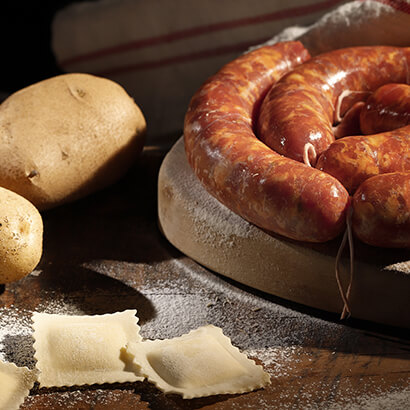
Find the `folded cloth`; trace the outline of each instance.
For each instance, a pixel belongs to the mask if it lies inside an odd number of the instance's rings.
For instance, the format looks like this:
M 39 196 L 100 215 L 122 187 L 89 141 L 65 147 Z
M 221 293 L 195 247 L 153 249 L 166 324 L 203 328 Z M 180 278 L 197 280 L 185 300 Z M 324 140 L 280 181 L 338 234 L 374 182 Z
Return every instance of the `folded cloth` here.
M 409 3 L 404 0 L 374 0 L 347 2 L 340 0 L 290 0 L 283 2 L 268 0 L 209 0 L 198 2 L 183 0 L 168 1 L 164 0 L 148 1 L 138 0 L 104 0 L 97 2 L 75 3 L 63 9 L 55 16 L 52 27 L 52 46 L 58 64 L 65 72 L 86 72 L 110 78 L 122 85 L 142 109 L 147 119 L 148 127 L 148 144 L 167 136 L 170 144 L 181 133 L 184 115 L 191 97 L 204 80 L 218 70 L 222 65 L 255 46 L 285 40 L 300 39 L 313 54 L 350 45 L 381 44 L 408 45 L 410 41 Z
M 310 53 L 314 55 L 335 49 L 353 46 L 376 45 L 410 46 L 410 1 L 402 0 L 369 0 L 365 1 L 355 1 L 342 5 L 333 11 L 325 15 L 313 25 L 306 27 L 297 26 L 289 27 L 264 44 L 273 44 L 279 41 L 299 40 L 309 49 Z
M 346 1 L 338 0 L 290 0 L 283 2 L 268 0 L 207 0 L 201 1 L 179 0 L 170 1 L 166 0 L 103 0 L 96 2 L 75 3 L 63 9 L 55 16 L 52 27 L 52 45 L 57 62 L 62 70 L 69 72 L 86 72 L 107 77 L 119 82 L 136 101 L 146 115 L 148 126 L 148 139 L 166 135 L 178 137 L 181 133 L 184 115 L 191 97 L 203 81 L 227 62 L 235 58 L 253 45 L 260 44 L 290 25 L 310 25 L 326 12 Z

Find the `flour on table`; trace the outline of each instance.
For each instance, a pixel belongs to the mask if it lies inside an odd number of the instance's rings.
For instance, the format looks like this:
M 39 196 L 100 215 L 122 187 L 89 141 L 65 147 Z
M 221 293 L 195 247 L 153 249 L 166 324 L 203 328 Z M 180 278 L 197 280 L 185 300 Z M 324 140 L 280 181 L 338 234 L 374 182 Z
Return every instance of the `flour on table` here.
M 13 362 L 20 367 L 26 366 L 30 368 L 34 368 L 34 364 L 32 344 L 31 333 L 32 333 L 31 324 L 31 312 L 24 310 L 15 310 L 12 305 L 10 308 L 0 307 L 0 360 L 7 362 Z
M 13 306 L 7 307 L 0 307 L 0 360 L 13 363 L 20 367 L 26 366 L 33 370 L 35 365 L 33 343 L 32 335 L 33 331 L 31 318 L 32 312 L 28 310 L 17 308 Z M 82 314 L 76 306 L 66 302 L 62 297 L 55 300 L 51 300 L 43 305 L 39 305 L 37 311 L 47 313 L 72 314 Z

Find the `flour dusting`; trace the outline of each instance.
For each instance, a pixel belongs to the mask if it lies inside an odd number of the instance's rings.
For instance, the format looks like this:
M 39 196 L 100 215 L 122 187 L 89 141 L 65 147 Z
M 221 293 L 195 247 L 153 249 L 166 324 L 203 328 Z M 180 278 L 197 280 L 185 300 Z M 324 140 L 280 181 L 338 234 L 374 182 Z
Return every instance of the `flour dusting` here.
M 33 368 L 34 364 L 31 333 L 32 335 L 31 322 L 31 313 L 23 309 L 16 309 L 12 306 L 6 308 L 1 306 L 0 311 L 0 360 L 7 362 L 13 362 L 18 366 L 26 366 Z

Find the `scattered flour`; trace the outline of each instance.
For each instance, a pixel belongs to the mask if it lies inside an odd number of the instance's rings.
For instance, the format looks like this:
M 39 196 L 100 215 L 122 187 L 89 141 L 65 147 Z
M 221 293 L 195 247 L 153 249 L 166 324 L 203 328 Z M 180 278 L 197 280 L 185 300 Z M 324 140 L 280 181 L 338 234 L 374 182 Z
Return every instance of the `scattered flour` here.
M 245 351 L 246 355 L 252 358 L 257 358 L 262 364 L 266 370 L 270 373 L 272 377 L 276 378 L 289 377 L 294 373 L 295 369 L 300 361 L 297 356 L 297 352 L 302 350 L 302 347 L 292 346 L 287 347 L 270 347 L 263 349 L 250 349 Z
M 32 331 L 31 326 L 31 312 L 24 310 L 16 309 L 12 306 L 7 308 L 1 307 L 0 310 L 0 360 L 8 362 L 13 362 L 18 366 L 25 366 L 33 367 L 34 362 L 33 356 L 31 335 Z
M 362 394 L 358 396 L 350 395 L 350 397 L 346 397 L 338 403 L 330 404 L 328 408 L 330 410 L 343 410 L 348 408 L 350 410 L 401 410 L 408 409 L 410 405 L 410 387 L 397 391 L 393 389 L 392 391 L 381 391 L 370 394 Z
M 197 265 L 188 258 L 182 258 L 156 262 L 146 265 L 115 261 L 95 261 L 87 263 L 86 269 L 117 278 L 123 276 L 122 282 L 134 290 L 127 290 L 132 294 L 136 293 L 136 306 L 127 306 L 139 309 L 139 301 L 150 307 L 150 312 L 140 324 L 142 336 L 148 339 L 161 339 L 175 337 L 208 323 L 221 327 L 226 335 L 231 338 L 234 345 L 262 365 L 270 373 L 273 384 L 278 383 L 277 394 L 283 402 L 283 409 L 291 408 L 296 400 L 303 400 L 306 409 L 327 409 L 340 410 L 345 408 L 354 409 L 404 409 L 410 401 L 410 389 L 394 390 L 373 390 L 366 395 L 357 395 L 352 385 L 352 393 L 328 399 L 324 408 L 317 405 L 317 392 L 330 390 L 331 385 L 312 384 L 299 392 L 297 398 L 289 397 L 290 393 L 286 386 L 290 380 L 296 380 L 310 362 L 306 341 L 322 341 L 320 348 L 332 352 L 341 342 L 347 351 L 354 351 L 355 347 L 361 345 L 366 337 L 363 332 L 298 311 L 243 289 Z M 0 359 L 13 362 L 19 366 L 34 368 L 31 321 L 31 311 L 14 306 L 0 308 Z M 85 401 L 102 405 L 106 400 L 109 406 L 123 397 L 124 391 L 100 390 L 82 390 L 63 392 L 35 392 L 43 396 L 41 400 L 50 404 L 72 402 L 74 407 Z M 64 314 L 90 314 L 83 311 L 81 305 L 77 304 L 78 293 L 76 289 L 71 294 L 53 290 L 47 302 L 38 306 L 36 311 Z M 155 274 L 157 280 L 146 285 L 139 275 L 131 276 L 132 268 L 144 271 L 145 275 Z M 260 409 L 270 409 L 269 398 L 261 393 L 258 405 Z M 104 289 L 96 289 L 94 295 L 106 303 Z M 27 403 L 35 402 L 35 396 L 27 399 Z M 130 400 L 136 400 L 134 393 L 130 391 Z M 242 408 L 239 403 L 233 403 L 238 408 Z
M 32 323 L 31 318 L 32 312 L 28 310 L 19 308 L 12 306 L 6 307 L 0 307 L 0 360 L 14 363 L 18 366 L 26 366 L 33 369 L 35 365 L 32 334 Z M 75 305 L 68 303 L 61 297 L 45 304 L 39 305 L 37 311 L 47 313 L 68 314 L 72 315 L 77 314 L 84 314 Z

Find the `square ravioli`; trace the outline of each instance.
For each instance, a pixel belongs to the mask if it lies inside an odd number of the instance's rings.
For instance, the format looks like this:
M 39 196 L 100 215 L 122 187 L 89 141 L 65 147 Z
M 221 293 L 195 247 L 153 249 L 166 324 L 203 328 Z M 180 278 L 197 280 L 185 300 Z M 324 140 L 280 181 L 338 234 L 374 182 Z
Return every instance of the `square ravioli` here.
M 248 392 L 265 386 L 270 383 L 270 377 L 262 368 L 232 345 L 230 339 L 223 334 L 221 329 L 211 325 L 207 325 L 192 331 L 180 337 L 172 339 L 148 341 L 137 343 L 129 343 L 126 348 L 127 353 L 133 358 L 134 362 L 140 369 L 140 373 L 165 393 L 174 393 L 182 395 L 184 399 L 220 394 L 234 394 Z
M 139 332 L 140 328 L 137 324 L 136 310 L 127 310 L 111 314 L 87 316 L 74 316 L 40 313 L 34 313 L 32 317 L 33 322 L 35 357 L 37 361 L 36 367 L 40 371 L 39 378 L 40 387 L 64 386 L 142 381 L 144 378 L 136 374 L 126 361 L 125 356 L 120 349 L 130 342 L 138 343 L 142 340 Z
M 9 410 L 18 409 L 28 395 L 30 390 L 33 386 L 37 378 L 37 373 L 25 367 L 18 367 L 12 363 L 7 363 L 0 360 L 0 409 L 5 409 Z

